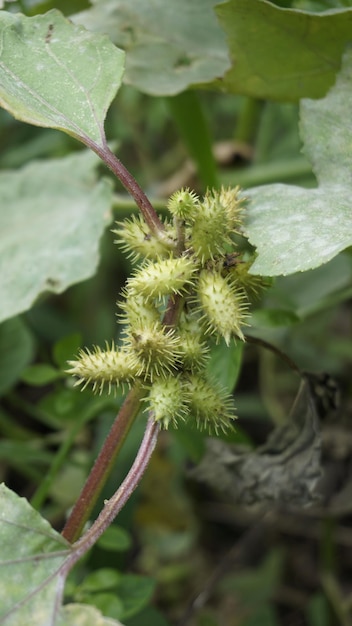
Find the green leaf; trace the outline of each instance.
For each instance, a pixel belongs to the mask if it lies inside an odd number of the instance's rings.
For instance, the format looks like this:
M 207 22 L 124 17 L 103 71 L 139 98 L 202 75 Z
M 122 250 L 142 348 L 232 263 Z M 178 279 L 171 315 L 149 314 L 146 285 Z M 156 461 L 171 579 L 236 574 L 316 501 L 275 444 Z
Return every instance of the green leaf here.
M 95 143 L 103 147 L 105 140 L 103 125 L 107 110 L 120 85 L 123 71 L 124 53 L 115 47 L 106 36 L 94 35 L 65 19 L 59 11 L 53 10 L 45 14 L 30 18 L 17 14 L 0 12 L 1 53 L 0 58 L 0 104 L 19 120 L 40 126 L 62 130 L 88 144 Z
M 0 543 L 1 547 L 0 560 L 0 623 L 6 626 L 56 626 L 123 626 L 117 621 L 106 618 L 95 608 L 79 604 L 71 604 L 61 609 L 61 595 L 63 580 L 60 568 L 71 551 L 69 544 L 28 504 L 27 500 L 18 496 L 4 485 L 0 485 Z
M 147 577 L 135 575 L 124 575 L 121 579 L 118 589 L 118 595 L 123 602 L 123 612 L 122 619 L 126 619 L 131 616 L 137 613 L 150 601 L 155 589 L 155 581 L 152 579 Z
M 351 41 L 352 18 L 352 10 L 338 10 L 323 14 L 310 13 L 291 9 L 280 8 L 265 0 L 231 0 L 218 5 L 215 10 L 228 37 L 232 66 L 225 76 L 215 83 L 223 91 L 248 95 L 256 98 L 294 101 L 304 97 L 318 98 L 323 96 L 331 85 L 340 66 L 341 57 L 347 44 Z
M 121 599 L 117 597 L 114 593 L 108 592 L 96 593 L 90 595 L 86 600 L 87 603 L 97 607 L 106 615 L 113 618 L 119 618 L 123 612 L 123 603 Z
M 24 498 L 20 498 L 4 486 L 0 484 L 0 543 L 1 547 L 0 564 L 0 623 L 9 626 L 47 626 L 54 623 L 53 617 L 57 612 L 55 608 L 55 600 L 60 597 L 62 580 L 58 574 L 60 567 L 70 552 L 69 545 L 28 503 Z
M 131 547 L 131 538 L 128 532 L 124 528 L 114 525 L 112 525 L 106 530 L 97 543 L 97 546 L 102 549 L 111 552 L 119 552 L 127 550 Z
M 86 577 L 80 586 L 79 589 L 80 592 L 89 593 L 100 592 L 101 590 L 105 590 L 112 589 L 116 588 L 121 578 L 121 574 L 115 570 L 111 568 L 101 568 L 90 573 Z
M 189 459 L 194 463 L 198 463 L 201 459 L 205 451 L 205 441 L 206 433 L 202 432 L 192 422 L 183 422 L 181 421 L 178 428 L 174 430 L 172 434 L 174 439 L 180 444 L 184 457 Z
M 32 359 L 34 350 L 32 336 L 25 325 L 20 318 L 14 318 L 5 322 L 0 325 L 0 396 L 6 392 L 16 383 L 24 369 Z
M 38 364 L 27 367 L 21 375 L 21 380 L 30 385 L 35 386 L 41 386 L 53 382 L 58 379 L 62 378 L 62 373 L 52 366 L 48 364 Z
M 212 345 L 211 349 L 210 358 L 207 364 L 207 370 L 227 391 L 231 393 L 235 386 L 239 374 L 242 361 L 243 341 L 233 342 L 228 347 L 223 339 L 218 345 Z
M 1 547 L 0 560 L 0 623 L 6 626 L 94 626 L 122 626 L 121 622 L 106 618 L 95 608 L 79 604 L 71 604 L 61 609 L 61 599 L 64 577 L 60 570 L 66 559 L 71 553 L 70 545 L 30 506 L 28 502 L 11 491 L 4 485 L 0 485 L 0 543 Z
M 279 307 L 294 314 L 291 324 L 316 312 L 330 308 L 340 302 L 346 300 L 346 291 L 351 293 L 352 275 L 352 269 L 351 256 L 346 252 L 340 254 L 323 266 L 301 274 L 294 274 L 290 276 L 277 278 L 267 297 L 271 306 Z M 268 310 L 262 309 L 255 312 L 254 315 L 258 321 L 257 314 Z M 286 323 L 290 324 L 289 316 Z
M 250 201 L 247 210 L 246 232 L 250 242 L 257 248 L 258 255 L 251 268 L 251 272 L 267 276 L 284 275 L 317 267 L 328 261 L 352 244 L 351 186 L 350 181 L 351 161 L 352 129 L 350 123 L 350 101 L 352 93 L 352 53 L 350 49 L 344 57 L 343 68 L 337 79 L 336 84 L 324 99 L 316 101 L 304 100 L 301 105 L 301 131 L 305 151 L 312 162 L 319 185 L 316 189 L 305 189 L 288 185 L 276 184 L 253 188 L 246 193 Z
M 144 0 L 94 0 L 92 8 L 70 17 L 76 22 L 82 24 L 89 30 L 107 33 L 115 44 L 126 50 L 126 65 L 125 82 L 133 85 L 141 91 L 153 95 L 174 95 L 183 91 L 191 84 L 209 82 L 224 73 L 229 66 L 227 48 L 224 35 L 217 21 L 213 8 L 219 0 L 165 0 L 155 0 L 151 3 Z
M 88 150 L 60 159 L 33 163 L 16 172 L 9 171 L 0 173 L 0 198 L 6 209 L 0 212 L 0 290 L 1 294 L 0 309 L 0 321 L 10 317 L 31 307 L 39 296 L 48 292 L 60 293 L 73 284 L 86 279 L 94 274 L 99 260 L 98 251 L 99 239 L 110 218 L 109 214 L 112 203 L 112 188 L 106 179 L 96 182 L 94 172 L 99 162 L 98 158 Z
M 252 325 L 256 328 L 288 327 L 300 321 L 300 319 L 295 313 L 290 310 L 269 308 L 263 308 L 255 311 L 251 318 L 251 327 Z
M 64 370 L 67 369 L 67 361 L 74 358 L 78 353 L 79 349 L 82 345 L 82 335 L 79 333 L 74 333 L 64 337 L 55 343 L 53 350 L 53 358 L 58 367 Z

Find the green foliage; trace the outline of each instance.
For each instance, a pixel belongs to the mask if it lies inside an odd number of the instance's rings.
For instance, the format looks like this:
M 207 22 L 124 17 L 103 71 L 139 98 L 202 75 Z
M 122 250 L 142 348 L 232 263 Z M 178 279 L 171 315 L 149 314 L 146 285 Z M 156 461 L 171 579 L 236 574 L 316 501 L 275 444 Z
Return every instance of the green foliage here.
M 97 544 L 101 549 L 106 550 L 110 552 L 117 552 L 126 550 L 131 547 L 132 540 L 130 536 L 124 528 L 114 525 L 109 527 L 99 540 Z
M 104 141 L 103 123 L 108 108 L 119 86 L 123 70 L 124 54 L 112 45 L 108 38 L 93 35 L 69 22 L 58 11 L 54 10 L 44 15 L 31 18 L 2 12 L 0 16 L 0 30 L 2 39 L 0 95 L 0 103 L 18 119 L 36 125 L 63 130 L 86 143 L 91 142 L 101 145 Z M 78 52 L 72 54 L 73 46 Z
M 0 276 L 1 301 L 0 306 L 0 320 L 6 319 L 30 308 L 39 297 L 50 292 L 60 293 L 72 284 L 86 279 L 95 273 L 98 262 L 98 251 L 99 239 L 109 220 L 109 212 L 112 200 L 112 190 L 108 180 L 96 181 L 97 156 L 85 151 L 54 160 L 33 162 L 18 171 L 0 172 L 0 196 L 7 209 L 0 212 L 0 229 L 2 234 L 0 242 L 0 264 L 6 269 Z M 73 170 L 76 176 L 71 176 Z
M 294 101 L 304 97 L 318 98 L 323 96 L 328 88 L 333 84 L 336 73 L 340 66 L 341 56 L 350 40 L 352 17 L 352 10 L 336 10 L 324 15 L 280 8 L 265 0 L 229 0 L 216 7 L 216 12 L 228 38 L 232 67 L 218 83 L 219 87 L 229 92 L 244 94 L 257 98 L 264 98 L 285 101 Z M 324 56 L 320 53 L 324 48 Z
M 277 184 L 251 189 L 248 195 L 250 199 L 246 229 L 250 242 L 257 248 L 258 256 L 251 269 L 255 273 L 271 276 L 308 270 L 323 264 L 352 244 L 351 233 L 350 193 L 349 184 L 351 131 L 349 121 L 349 96 L 352 86 L 351 66 L 352 62 L 352 54 L 350 50 L 345 56 L 342 70 L 335 85 L 324 99 L 316 101 L 304 100 L 301 105 L 301 132 L 305 150 L 312 163 L 319 185 L 316 189 L 307 190 L 303 188 Z
M 267 0 L 192 1 L 105 0 L 62 2 L 59 8 L 73 20 L 64 19 L 53 0 L 10 2 L 0 14 L 0 104 L 18 120 L 49 129 L 59 129 L 107 157 L 104 122 L 111 103 L 107 136 L 131 141 L 135 149 L 127 157 L 139 179 L 148 168 L 152 191 L 166 174 L 176 172 L 180 150 L 174 128 L 170 132 L 166 103 L 184 145 L 196 163 L 204 189 L 223 182 L 274 183 L 246 191 L 246 212 L 233 219 L 228 236 L 229 217 L 219 200 L 216 214 L 200 215 L 197 194 L 184 192 L 168 204 L 175 221 L 164 222 L 165 236 L 159 238 L 141 218 L 132 217 L 118 230 L 128 252 L 134 244 L 133 261 L 148 256 L 127 284 L 134 298 L 121 306 L 123 324 L 141 323 L 138 333 L 116 336 L 105 353 L 99 344 L 113 325 L 109 315 L 127 269 L 116 248 L 111 262 L 112 238 L 103 249 L 103 270 L 95 281 L 66 290 L 97 272 L 101 236 L 110 219 L 111 210 L 130 212 L 127 199 L 113 196 L 111 183 L 98 179 L 98 159 L 88 152 L 75 153 L 71 138 L 17 124 L 4 112 L 0 117 L 1 164 L 22 169 L 0 172 L 0 293 L 0 395 L 0 477 L 30 497 L 33 505 L 58 528 L 73 504 L 121 402 L 120 388 L 114 399 L 77 392 L 63 372 L 87 338 L 97 346 L 87 360 L 109 353 L 109 385 L 114 382 L 114 352 L 129 340 L 141 350 L 142 326 L 154 326 L 166 339 L 170 358 L 165 371 L 147 345 L 143 352 L 148 374 L 134 363 L 135 374 L 146 386 L 137 402 L 147 396 L 160 410 L 160 379 L 177 392 L 168 398 L 166 421 L 172 422 L 188 402 L 198 423 L 216 423 L 215 433 L 233 412 L 231 394 L 244 364 L 245 390 L 235 392 L 242 421 L 236 432 L 221 435 L 224 441 L 253 446 L 242 417 L 263 418 L 267 411 L 253 396 L 253 378 L 258 369 L 265 402 L 270 407 L 283 379 L 266 358 L 247 362 L 248 351 L 240 341 L 228 344 L 232 333 L 243 336 L 235 314 L 242 302 L 234 299 L 234 286 L 243 288 L 248 278 L 248 251 L 236 233 L 244 216 L 249 241 L 257 250 L 252 272 L 260 276 L 278 276 L 264 296 L 253 281 L 252 293 L 258 300 L 244 332 L 282 345 L 301 366 L 319 369 L 327 365 L 340 374 L 351 359 L 352 345 L 340 327 L 352 290 L 350 201 L 350 103 L 352 55 L 347 49 L 336 85 L 332 88 L 351 29 L 351 2 Z M 182 486 L 186 459 L 198 463 L 206 446 L 205 435 L 181 420 L 177 432 L 165 437 L 152 462 L 142 499 L 134 493 L 119 517 L 119 527 L 111 526 L 68 580 L 66 606 L 61 606 L 67 564 L 74 550 L 26 500 L 0 486 L 0 623 L 9 626 L 120 626 L 167 626 L 167 620 L 150 603 L 158 580 L 157 602 L 178 617 L 187 598 L 203 589 L 217 568 L 217 558 L 198 539 L 206 530 L 193 511 L 195 502 Z M 277 626 L 273 597 L 283 577 L 283 552 L 269 550 L 261 565 L 224 578 L 208 608 L 193 616 L 198 625 L 228 623 L 228 616 L 211 605 L 235 601 L 238 626 Z M 179 336 L 160 327 L 167 294 L 193 296 L 186 304 L 198 314 L 209 292 L 216 292 L 221 282 L 228 294 L 208 328 L 225 338 L 208 344 L 195 326 L 181 318 Z M 304 610 L 311 626 L 328 623 L 328 597 L 342 625 L 348 612 L 332 575 Z M 106 501 L 127 472 L 140 445 L 141 422 L 136 422 L 101 499 Z M 236 145 L 228 173 L 220 170 L 213 153 L 213 138 L 244 141 L 249 167 L 235 168 L 243 146 Z M 300 131 L 304 149 L 318 181 L 318 188 L 297 187 L 302 183 L 312 185 L 309 163 L 298 156 L 297 108 L 279 103 L 300 100 Z M 232 270 L 230 248 L 234 244 L 243 261 Z M 223 389 L 205 384 L 199 372 L 215 377 Z M 181 359 L 188 374 L 188 384 L 179 389 Z M 199 278 L 200 269 L 218 280 L 210 286 Z M 160 262 L 163 273 L 152 283 L 155 261 Z M 164 102 L 140 94 L 176 96 Z M 218 91 L 218 95 L 195 92 L 195 86 Z M 120 98 L 112 104 L 122 81 L 135 89 L 123 87 Z M 180 259 L 181 231 L 188 254 Z M 203 209 L 217 195 L 206 194 Z M 243 102 L 225 93 L 250 97 Z M 149 575 L 125 574 L 133 568 Z M 80 25 L 111 36 L 90 33 Z M 265 98 L 279 101 L 261 106 Z M 280 184 L 290 178 L 297 186 Z M 47 158 L 27 164 L 31 157 Z M 234 513 L 226 502 L 228 519 Z M 136 297 L 136 283 L 144 297 Z M 171 264 L 175 275 L 166 276 Z
M 56 598 L 60 598 L 62 583 L 60 579 L 59 570 L 69 551 L 69 547 L 66 541 L 58 534 L 50 526 L 38 513 L 34 511 L 24 499 L 19 497 L 2 485 L 0 489 L 0 498 L 2 514 L 0 522 L 0 539 L 2 548 L 1 553 L 0 620 L 10 626 L 26 623 L 30 626 L 47 626 L 59 610 L 54 610 Z
M 76 589 L 70 591 L 76 601 L 92 605 L 100 609 L 104 615 L 113 618 L 118 618 L 124 620 L 138 613 L 149 602 L 155 587 L 155 582 L 148 578 L 134 575 L 126 575 L 122 576 L 117 570 L 110 568 L 102 568 L 96 570 L 88 575 Z
M 37 386 L 41 386 L 55 381 L 61 378 L 63 374 L 55 368 L 47 364 L 39 364 L 37 365 L 29 366 L 22 374 L 21 379 L 25 382 L 30 385 Z
M 88 10 L 73 16 L 75 22 L 83 25 L 89 30 L 107 33 L 115 44 L 121 48 L 127 50 L 125 81 L 142 91 L 151 95 L 173 95 L 183 91 L 191 85 L 212 80 L 216 77 L 222 75 L 229 66 L 224 34 L 217 23 L 213 9 L 218 0 L 193 0 L 191 5 L 188 0 L 178 0 L 177 4 L 170 0 L 156 0 L 152 4 L 139 0 L 117 2 L 113 0 L 95 0 L 92 7 Z
M 1 566 L 0 619 L 1 623 L 12 625 L 23 623 L 30 625 L 45 626 L 54 622 L 60 625 L 83 623 L 89 625 L 94 623 L 88 620 L 89 612 L 85 605 L 69 605 L 61 610 L 61 597 L 65 575 L 61 570 L 70 552 L 69 546 L 29 504 L 2 485 L 0 489 L 0 502 L 3 513 L 0 522 L 0 539 L 2 547 L 0 562 Z M 154 590 L 155 584 L 152 580 L 145 577 L 130 575 L 122 576 L 115 570 L 104 568 L 91 573 L 76 589 L 71 588 L 71 593 L 79 602 L 83 601 L 98 607 L 108 616 L 127 618 L 139 612 L 149 600 Z M 77 615 L 76 619 L 88 621 L 66 621 L 73 614 Z M 91 613 L 92 617 L 99 614 Z
M 185 143 L 188 148 L 190 156 L 193 158 L 197 165 L 198 171 L 204 187 L 214 188 L 219 186 L 215 159 L 212 151 L 211 138 L 209 131 L 208 125 L 200 99 L 194 90 L 189 90 L 179 94 L 168 100 L 168 104 L 174 120 Z
M 207 363 L 207 369 L 212 376 L 226 389 L 230 392 L 232 392 L 236 385 L 239 376 L 243 352 L 243 342 L 232 342 L 228 347 L 224 340 L 223 340 L 216 345 L 212 345 L 210 353 L 210 357 Z

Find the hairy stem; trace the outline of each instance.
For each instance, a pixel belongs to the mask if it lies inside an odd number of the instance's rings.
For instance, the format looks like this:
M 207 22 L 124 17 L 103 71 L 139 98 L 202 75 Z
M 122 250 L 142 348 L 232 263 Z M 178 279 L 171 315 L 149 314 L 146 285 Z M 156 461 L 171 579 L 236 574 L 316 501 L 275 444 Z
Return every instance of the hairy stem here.
M 110 473 L 115 461 L 135 418 L 139 412 L 140 402 L 144 395 L 144 391 L 141 383 L 136 383 L 127 396 L 117 416 L 89 475 L 78 499 L 62 531 L 62 536 L 71 543 L 77 541 L 81 534 L 84 526 L 88 520 L 95 504 Z M 106 147 L 92 146 L 107 165 L 113 170 L 124 185 L 132 194 L 151 230 L 159 233 L 164 228 L 153 208 L 149 201 L 132 176 L 112 152 Z M 166 327 L 174 327 L 179 318 L 184 302 L 182 297 L 177 295 L 169 299 L 162 322 Z M 183 249 L 184 231 L 180 222 L 178 230 L 178 246 L 180 253 Z
M 115 175 L 130 194 L 139 208 L 151 232 L 157 236 L 159 232 L 164 230 L 164 226 L 146 195 L 133 176 L 122 163 L 114 153 L 110 150 L 106 144 L 103 148 L 97 144 L 93 143 L 89 145 L 103 161 Z
M 68 541 L 72 543 L 78 539 L 86 522 L 87 522 L 111 470 L 114 464 L 115 460 L 140 409 L 140 402 L 144 394 L 141 384 L 136 384 L 128 394 L 115 420 L 75 505 L 68 519 L 62 532 L 63 537 Z
M 246 335 L 246 339 L 247 343 L 251 343 L 255 345 L 261 346 L 269 350 L 279 356 L 282 360 L 286 362 L 291 369 L 296 372 L 302 377 L 303 373 L 299 368 L 295 362 L 285 353 L 281 351 L 278 347 L 258 337 L 253 336 L 249 335 Z
M 104 507 L 95 522 L 79 540 L 74 543 L 72 553 L 65 562 L 62 567 L 61 574 L 65 571 L 66 574 L 73 566 L 94 544 L 112 522 L 129 498 L 138 485 L 145 471 L 155 447 L 160 427 L 158 423 L 150 416 L 148 420 L 144 436 L 138 452 L 133 464 L 129 472 L 124 480 L 113 496 L 106 502 Z

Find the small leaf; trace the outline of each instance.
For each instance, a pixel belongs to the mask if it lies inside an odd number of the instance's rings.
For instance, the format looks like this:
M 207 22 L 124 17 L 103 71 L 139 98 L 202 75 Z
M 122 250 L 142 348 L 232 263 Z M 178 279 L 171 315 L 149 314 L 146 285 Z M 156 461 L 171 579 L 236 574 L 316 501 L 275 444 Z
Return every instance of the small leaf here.
M 87 144 L 93 142 L 101 146 L 105 143 L 103 124 L 107 110 L 120 85 L 123 71 L 124 53 L 115 47 L 106 36 L 94 35 L 79 26 L 74 25 L 57 10 L 52 10 L 45 14 L 29 18 L 19 14 L 12 14 L 4 11 L 0 13 L 0 32 L 1 40 L 0 65 L 0 104 L 19 120 L 40 126 L 54 128 L 64 131 Z
M 126 49 L 126 67 L 125 82 L 134 85 L 139 90 L 152 95 L 174 95 L 183 91 L 192 84 L 207 82 L 224 73 L 229 66 L 228 54 L 224 34 L 219 26 L 213 8 L 219 0 L 165 0 L 154 0 L 150 3 L 143 0 L 94 0 L 90 9 L 70 17 L 76 22 L 83 25 L 90 30 L 108 33 L 112 41 L 121 48 Z
M 223 339 L 220 343 L 211 347 L 210 358 L 207 364 L 207 370 L 230 394 L 233 390 L 239 375 L 242 361 L 243 341 L 231 342 L 228 347 Z
M 35 386 L 41 386 L 55 381 L 61 378 L 63 374 L 55 368 L 48 364 L 38 364 L 31 366 L 27 367 L 21 376 L 22 381 L 30 385 Z
M 352 17 L 352 10 L 338 10 L 320 14 L 291 9 L 283 9 L 265 0 L 230 0 L 215 7 L 219 20 L 227 35 L 232 61 L 232 68 L 216 83 L 222 91 L 242 94 L 257 98 L 296 101 L 302 97 L 321 98 L 333 83 L 336 73 L 339 69 L 341 57 L 351 39 Z
M 266 328 L 287 327 L 292 325 L 300 321 L 300 317 L 290 310 L 269 308 L 263 308 L 255 311 L 251 318 L 251 324 L 256 328 Z
M 53 358 L 57 366 L 63 370 L 67 369 L 67 361 L 74 358 L 78 353 L 79 349 L 82 345 L 82 335 L 79 333 L 74 333 L 64 337 L 55 343 L 53 350 Z
M 155 581 L 152 579 L 147 577 L 135 575 L 124 575 L 118 587 L 118 596 L 122 599 L 124 608 L 123 612 L 122 619 L 126 619 L 137 613 L 150 601 L 155 589 Z
M 312 162 L 319 185 L 316 189 L 305 189 L 293 186 L 278 184 L 257 187 L 245 192 L 250 201 L 247 210 L 246 232 L 250 242 L 257 248 L 258 256 L 251 268 L 251 273 L 269 276 L 289 274 L 314 268 L 325 263 L 352 244 L 351 186 L 350 182 L 352 131 L 350 123 L 350 100 L 352 92 L 352 49 L 344 57 L 343 68 L 337 79 L 336 84 L 324 98 L 318 101 L 304 100 L 301 105 L 301 133 L 304 141 L 305 151 Z
M 2 270 L 0 274 L 0 321 L 28 309 L 40 295 L 48 292 L 61 293 L 70 285 L 83 280 L 94 274 L 98 263 L 98 246 L 100 237 L 110 218 L 109 214 L 112 201 L 112 187 L 106 179 L 96 182 L 94 172 L 100 160 L 88 150 L 60 159 L 34 162 L 18 171 L 0 172 L 0 199 L 7 209 L 0 212 L 0 266 Z
M 13 318 L 0 325 L 0 396 L 10 389 L 18 380 L 23 370 L 31 360 L 33 356 L 33 349 L 34 347 L 32 337 L 27 328 L 20 318 Z
M 121 574 L 115 570 L 111 568 L 101 568 L 90 573 L 86 577 L 82 583 L 79 588 L 79 592 L 88 594 L 110 589 L 112 590 L 116 588 L 121 578 Z
M 104 592 L 106 593 L 96 593 L 89 595 L 85 602 L 91 604 L 101 610 L 104 615 L 114 618 L 117 618 L 121 616 L 123 612 L 123 603 L 121 599 L 117 597 L 114 593 Z
M 112 525 L 106 530 L 97 543 L 97 546 L 102 549 L 111 552 L 119 552 L 124 551 L 130 548 L 131 544 L 131 538 L 128 532 L 124 528 L 114 525 Z
M 173 431 L 173 438 L 179 443 L 182 450 L 182 454 L 187 458 L 188 458 L 194 463 L 198 463 L 201 459 L 205 451 L 205 442 L 207 433 L 201 432 L 193 422 L 184 422 L 180 421 L 178 428 Z

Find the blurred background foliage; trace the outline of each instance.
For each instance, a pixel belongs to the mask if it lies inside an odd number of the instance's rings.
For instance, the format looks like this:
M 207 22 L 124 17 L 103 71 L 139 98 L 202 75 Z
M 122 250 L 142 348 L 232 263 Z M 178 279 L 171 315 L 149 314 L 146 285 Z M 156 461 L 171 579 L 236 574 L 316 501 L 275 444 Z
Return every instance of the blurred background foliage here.
M 187 428 L 162 433 L 156 452 L 139 490 L 135 493 L 109 531 L 72 574 L 67 585 L 67 598 L 95 604 L 108 616 L 121 619 L 126 626 L 219 626 L 347 626 L 352 621 L 352 489 L 351 380 L 351 293 L 352 259 L 349 249 L 323 267 L 300 274 L 275 279 L 255 304 L 248 335 L 269 342 L 288 355 L 302 371 L 327 372 L 336 378 L 341 389 L 341 409 L 323 422 L 323 450 L 330 480 L 323 505 L 305 509 L 247 507 L 233 503 L 220 493 L 190 479 L 187 468 L 201 457 L 205 437 Z M 93 396 L 89 391 L 77 392 L 62 371 L 80 346 L 100 344 L 117 337 L 116 300 L 131 267 L 114 243 L 109 227 L 101 241 L 101 260 L 95 277 L 73 286 L 60 295 L 43 297 L 28 312 L 0 324 L 0 480 L 31 501 L 59 530 L 79 491 L 121 402 L 121 397 Z M 124 84 L 109 111 L 106 126 L 108 140 L 118 146 L 118 155 L 162 212 L 168 195 L 183 185 L 203 191 L 210 185 L 239 184 L 245 188 L 274 181 L 312 187 L 316 183 L 309 164 L 300 151 L 297 104 L 257 100 L 241 96 L 204 91 L 187 91 L 173 97 L 152 97 Z M 230 363 L 220 346 L 220 365 L 214 367 L 223 384 L 234 387 L 239 419 L 232 441 L 253 447 L 263 443 L 271 429 L 286 418 L 300 380 L 276 353 L 250 342 L 232 349 Z M 65 134 L 20 123 L 0 110 L 0 169 L 19 169 L 33 159 L 59 158 L 81 149 L 79 144 Z M 142 416 L 134 426 L 99 504 L 112 493 L 130 467 L 142 436 L 144 421 Z M 90 8 L 86 0 L 54 2 L 23 1 L 4 4 L 6 9 L 33 15 L 55 7 L 69 15 Z M 281 0 L 274 5 L 316 11 L 352 6 L 352 2 Z M 114 219 L 120 220 L 136 209 L 114 180 Z

